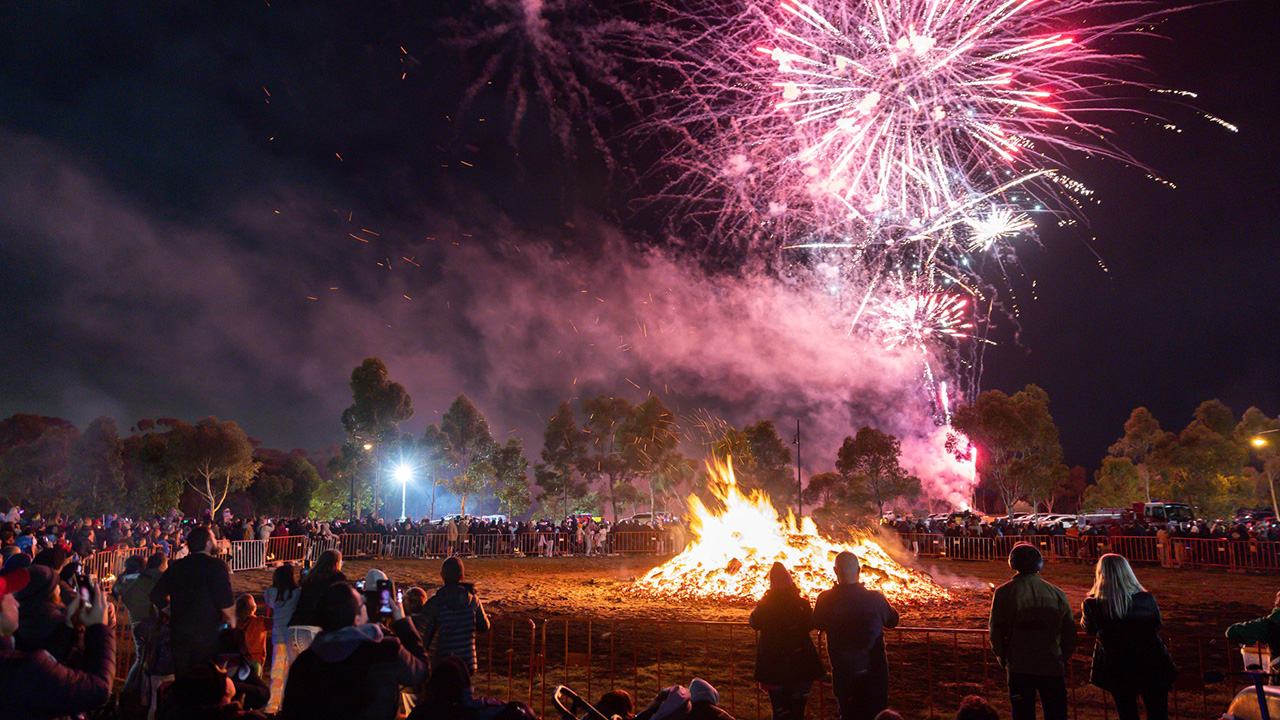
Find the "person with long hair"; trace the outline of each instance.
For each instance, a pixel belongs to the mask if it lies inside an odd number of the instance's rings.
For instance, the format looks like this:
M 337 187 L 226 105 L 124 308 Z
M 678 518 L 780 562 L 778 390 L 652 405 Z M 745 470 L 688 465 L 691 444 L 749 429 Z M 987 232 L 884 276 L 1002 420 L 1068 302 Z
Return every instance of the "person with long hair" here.
M 1082 607 L 1083 629 L 1096 638 L 1090 682 L 1112 694 L 1120 720 L 1139 720 L 1138 697 L 1141 696 L 1149 720 L 1168 720 L 1168 692 L 1178 671 L 1159 633 L 1163 622 L 1155 598 L 1140 584 L 1127 560 L 1121 555 L 1110 553 L 1099 558 L 1095 571 L 1095 581 Z
M 278 712 L 283 696 L 284 685 L 289 665 L 288 640 L 289 626 L 299 601 L 301 590 L 296 581 L 295 566 L 290 562 L 286 562 L 274 570 L 271 586 L 264 591 L 264 600 L 271 607 L 273 615 L 272 648 L 270 679 L 271 696 L 267 709 L 268 714 Z
M 812 611 L 809 601 L 801 595 L 790 574 L 781 563 L 775 562 L 769 573 L 770 587 L 750 615 L 749 626 L 758 631 L 755 679 L 769 696 L 774 720 L 804 720 L 807 697 L 814 681 L 825 674 L 820 657 L 809 634 Z
M 341 552 L 334 549 L 322 551 L 312 567 L 306 574 L 301 584 L 298 602 L 290 620 L 287 641 L 287 658 L 290 665 L 294 663 L 299 655 L 308 648 L 320 630 L 318 611 L 319 600 L 328 587 L 338 582 L 348 582 L 342 571 L 343 562 Z

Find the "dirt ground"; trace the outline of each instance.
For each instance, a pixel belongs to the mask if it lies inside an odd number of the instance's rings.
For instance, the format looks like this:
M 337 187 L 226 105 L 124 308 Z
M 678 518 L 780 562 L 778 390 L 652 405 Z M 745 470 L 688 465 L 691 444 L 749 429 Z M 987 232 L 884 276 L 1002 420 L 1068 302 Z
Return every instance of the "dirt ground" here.
M 585 616 L 617 620 L 745 621 L 751 606 L 709 602 L 698 604 L 680 603 L 636 597 L 627 592 L 628 584 L 659 563 L 658 557 L 558 558 L 527 557 L 523 558 L 473 558 L 465 560 L 468 579 L 475 584 L 491 614 L 544 618 L 580 618 Z M 1139 579 L 1157 597 L 1170 634 L 1220 635 L 1229 623 L 1266 614 L 1280 585 L 1280 577 L 1212 571 L 1138 566 Z M 1005 563 L 976 561 L 944 561 L 920 566 L 953 592 L 954 602 L 940 607 L 902 606 L 903 626 L 984 629 L 991 595 L 989 587 L 1001 583 L 1012 574 Z M 400 587 L 421 586 L 430 592 L 439 585 L 439 559 L 422 560 L 353 560 L 346 563 L 343 571 L 353 582 L 375 567 L 385 572 Z M 1092 564 L 1061 562 L 1046 565 L 1044 578 L 1064 589 L 1073 607 L 1078 609 L 1092 582 Z M 236 573 L 233 578 L 235 591 L 259 593 L 270 583 L 270 570 Z
M 527 701 L 544 718 L 556 716 L 548 700 L 557 684 L 564 683 L 590 696 L 618 686 L 639 699 L 651 698 L 659 688 L 697 676 L 714 679 L 725 705 L 739 720 L 768 720 L 768 702 L 751 681 L 755 650 L 754 632 L 745 626 L 750 605 L 675 602 L 638 597 L 627 592 L 630 583 L 661 561 L 651 557 L 571 558 L 467 558 L 466 568 L 495 624 L 481 643 L 477 686 L 486 693 Z M 989 698 L 1007 718 L 1003 675 L 986 646 L 985 629 L 992 588 L 1012 574 L 1005 563 L 949 560 L 919 567 L 952 590 L 953 600 L 941 606 L 900 606 L 903 624 L 888 639 L 893 704 L 909 718 L 950 717 L 962 696 L 975 693 Z M 1205 686 L 1199 679 L 1202 671 L 1239 669 L 1239 654 L 1221 637 L 1227 624 L 1267 613 L 1280 583 L 1280 577 L 1138 566 L 1138 577 L 1159 599 L 1173 656 L 1182 669 L 1173 696 L 1174 718 L 1211 720 L 1220 716 L 1236 686 Z M 423 560 L 351 560 L 343 570 L 353 582 L 376 567 L 401 586 L 439 587 L 439 559 Z M 1085 643 L 1072 659 L 1069 686 L 1076 720 L 1108 720 L 1108 699 L 1088 682 L 1091 649 Z M 1091 563 L 1053 562 L 1044 569 L 1045 578 L 1063 588 L 1077 609 L 1092 583 Z M 259 593 L 269 584 L 270 571 L 235 573 L 233 581 L 236 591 Z M 818 684 L 810 704 L 810 717 L 824 720 L 835 715 L 829 686 Z

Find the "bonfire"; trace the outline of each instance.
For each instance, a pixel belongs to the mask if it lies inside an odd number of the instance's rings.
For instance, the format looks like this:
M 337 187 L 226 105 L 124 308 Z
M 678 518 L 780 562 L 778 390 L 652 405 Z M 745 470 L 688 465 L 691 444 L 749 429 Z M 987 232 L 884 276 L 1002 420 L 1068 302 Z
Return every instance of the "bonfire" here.
M 833 561 L 838 553 L 848 550 L 857 556 L 862 564 L 861 580 L 867 587 L 883 592 L 891 602 L 901 605 L 923 605 L 948 601 L 951 595 L 924 573 L 901 565 L 867 532 L 846 543 L 822 536 L 811 518 L 779 517 L 766 495 L 755 492 L 745 495 L 738 489 L 731 465 L 710 467 L 717 480 L 714 492 L 726 507 L 721 511 L 712 511 L 694 495 L 689 500 L 690 524 L 694 540 L 682 553 L 646 574 L 631 587 L 637 595 L 683 599 L 710 599 L 735 602 L 755 602 L 768 590 L 768 572 L 774 562 L 781 562 L 791 573 L 802 594 L 811 599 L 834 584 Z

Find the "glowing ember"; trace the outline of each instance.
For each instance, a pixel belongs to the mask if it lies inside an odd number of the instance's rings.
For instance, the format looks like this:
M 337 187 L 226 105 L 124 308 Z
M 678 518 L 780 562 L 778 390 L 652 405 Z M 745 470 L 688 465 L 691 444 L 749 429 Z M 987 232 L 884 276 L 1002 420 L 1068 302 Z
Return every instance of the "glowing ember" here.
M 768 571 L 774 562 L 780 562 L 789 570 L 802 593 L 811 599 L 834 584 L 833 561 L 838 553 L 847 550 L 856 554 L 862 563 L 861 581 L 868 587 L 883 592 L 894 604 L 929 604 L 949 600 L 951 595 L 924 573 L 901 566 L 875 541 L 867 536 L 849 545 L 822 537 L 810 517 L 802 518 L 798 528 L 792 515 L 781 521 L 765 495 L 753 492 L 749 498 L 739 490 L 731 467 L 711 468 L 723 490 L 715 493 L 727 506 L 722 513 L 713 513 L 696 497 L 690 497 L 690 526 L 696 540 L 683 552 L 634 583 L 633 591 L 641 595 L 690 599 L 714 599 L 734 601 L 757 601 L 768 588 Z

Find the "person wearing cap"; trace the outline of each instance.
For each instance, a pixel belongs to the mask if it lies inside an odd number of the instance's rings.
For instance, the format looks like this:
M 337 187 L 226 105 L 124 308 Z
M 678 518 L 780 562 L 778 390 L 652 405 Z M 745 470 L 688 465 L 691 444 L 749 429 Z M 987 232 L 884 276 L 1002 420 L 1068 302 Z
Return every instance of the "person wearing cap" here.
M 424 644 L 432 648 L 432 658 L 437 661 L 449 655 L 456 655 L 467 667 L 469 672 L 475 674 L 477 667 L 475 644 L 475 634 L 489 631 L 490 623 L 473 585 L 463 581 L 464 567 L 461 558 L 449 557 L 442 564 L 441 575 L 444 585 L 428 600 L 423 609 Z
M 1012 549 L 1007 562 L 1017 575 L 996 589 L 992 603 L 989 624 L 990 640 L 995 656 L 1007 672 L 1012 720 L 1035 720 L 1035 701 L 1038 693 L 1046 720 L 1065 720 L 1068 716 L 1068 698 L 1064 678 L 1067 664 L 1077 642 L 1077 627 L 1065 594 L 1040 576 L 1044 558 L 1032 544 L 1019 542 Z
M 880 592 L 869 589 L 859 582 L 860 564 L 854 553 L 846 551 L 837 555 L 834 566 L 837 584 L 819 595 L 816 601 L 812 618 L 812 628 L 826 633 L 829 659 L 832 671 L 832 688 L 837 699 L 840 720 L 872 720 L 879 712 L 888 708 L 888 665 L 883 630 L 898 626 L 899 615 Z
M 25 589 L 30 581 L 30 570 L 23 567 L 0 576 L 0 710 L 0 720 L 43 720 L 74 715 L 90 711 L 106 703 L 110 696 L 115 669 L 114 607 L 97 591 L 95 602 L 84 608 L 77 597 L 70 606 L 70 615 L 85 625 L 85 652 L 81 669 L 73 669 L 58 663 L 47 651 L 25 652 L 14 648 L 13 637 L 19 626 L 18 601 L 15 595 Z

